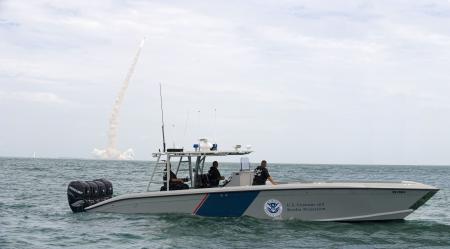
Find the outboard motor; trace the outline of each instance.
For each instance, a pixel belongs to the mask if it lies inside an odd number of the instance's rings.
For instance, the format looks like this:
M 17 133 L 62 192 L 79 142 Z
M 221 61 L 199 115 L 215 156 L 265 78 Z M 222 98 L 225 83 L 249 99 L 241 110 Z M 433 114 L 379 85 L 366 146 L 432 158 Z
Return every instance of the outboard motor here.
M 85 211 L 85 208 L 105 200 L 111 198 L 113 194 L 113 187 L 111 182 L 105 179 L 97 179 L 93 181 L 73 181 L 69 183 L 67 191 L 69 205 L 71 209 L 74 213 L 81 212 Z

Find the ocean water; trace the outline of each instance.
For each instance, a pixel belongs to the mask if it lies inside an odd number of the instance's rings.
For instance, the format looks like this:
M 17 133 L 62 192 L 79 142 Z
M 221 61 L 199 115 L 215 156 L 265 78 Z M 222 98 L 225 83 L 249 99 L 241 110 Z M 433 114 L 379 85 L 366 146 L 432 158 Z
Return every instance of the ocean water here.
M 103 177 L 113 182 L 115 195 L 132 192 L 140 192 L 145 190 L 150 171 L 151 162 L 135 161 L 113 161 L 42 159 L 0 158 L 0 248 L 450 248 L 450 167 L 422 166 L 385 166 L 269 164 L 270 173 L 277 181 L 310 180 L 410 180 L 433 185 L 441 189 L 431 200 L 403 221 L 350 223 L 336 222 L 316 222 L 260 220 L 248 217 L 236 218 L 207 218 L 188 215 L 126 215 L 122 214 L 72 213 L 68 205 L 66 193 L 67 184 L 72 180 L 90 180 Z M 220 165 L 221 172 L 226 176 L 238 165 L 229 163 Z

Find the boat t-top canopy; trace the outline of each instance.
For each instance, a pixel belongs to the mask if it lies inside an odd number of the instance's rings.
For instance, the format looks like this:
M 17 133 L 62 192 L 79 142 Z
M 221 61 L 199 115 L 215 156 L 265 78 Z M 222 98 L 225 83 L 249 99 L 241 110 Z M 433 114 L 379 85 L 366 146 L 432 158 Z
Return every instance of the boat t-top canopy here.
M 190 151 L 170 152 L 162 152 L 152 153 L 153 158 L 154 157 L 166 156 L 175 157 L 189 157 L 208 156 L 225 156 L 246 155 L 252 153 L 253 151 L 248 150 L 242 151 L 238 151 L 234 150 L 236 151 Z
M 201 184 L 201 179 L 203 172 L 206 157 L 225 156 L 239 156 L 248 155 L 254 151 L 248 150 L 236 150 L 226 151 L 208 150 L 186 151 L 175 151 L 157 152 L 152 154 L 152 156 L 157 158 L 147 189 L 149 192 L 151 184 L 161 184 L 166 185 L 166 190 L 169 191 L 169 182 L 171 181 L 164 180 L 166 173 L 172 170 L 177 174 L 182 171 L 186 171 L 189 175 L 188 180 L 191 188 L 198 188 Z M 180 158 L 176 160 L 170 160 L 173 158 Z M 196 158 L 193 161 L 192 158 Z

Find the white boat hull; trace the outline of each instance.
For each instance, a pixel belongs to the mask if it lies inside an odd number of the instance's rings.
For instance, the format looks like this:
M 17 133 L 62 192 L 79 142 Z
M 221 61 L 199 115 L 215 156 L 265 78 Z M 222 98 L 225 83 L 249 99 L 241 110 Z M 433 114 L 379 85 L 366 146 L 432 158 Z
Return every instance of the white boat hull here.
M 150 214 L 175 213 L 214 217 L 230 217 L 249 216 L 264 219 L 294 219 L 316 221 L 349 221 L 390 220 L 403 219 L 424 203 L 439 190 L 431 186 L 413 182 L 399 182 L 395 183 L 379 182 L 366 183 L 346 182 L 315 182 L 313 183 L 299 183 L 276 185 L 230 187 L 172 191 L 150 192 L 123 195 L 107 200 L 86 208 L 86 212 L 105 212 Z

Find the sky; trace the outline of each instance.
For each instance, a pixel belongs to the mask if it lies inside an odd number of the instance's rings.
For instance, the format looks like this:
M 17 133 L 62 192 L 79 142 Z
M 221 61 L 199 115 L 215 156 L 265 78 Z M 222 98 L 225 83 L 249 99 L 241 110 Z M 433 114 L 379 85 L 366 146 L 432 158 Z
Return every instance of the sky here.
M 138 160 L 148 160 L 161 146 L 161 128 L 159 98 L 159 82 L 163 85 L 167 144 L 189 148 L 201 138 L 206 137 L 218 144 L 219 149 L 228 150 L 237 144 L 250 145 L 255 152 L 249 158 L 255 162 L 265 159 L 273 163 L 389 164 L 450 165 L 450 1 L 292 1 L 288 0 L 246 1 L 22 1 L 0 0 L 0 156 L 31 157 L 35 151 L 37 157 L 92 158 L 93 148 L 106 148 L 108 124 L 114 102 L 141 40 L 146 36 L 146 42 L 121 108 L 117 149 L 133 148 Z

